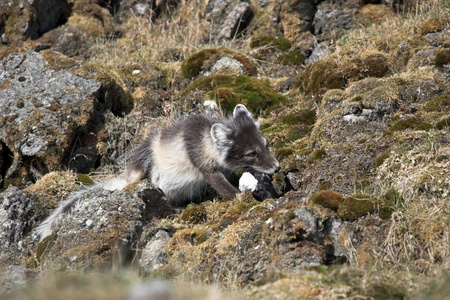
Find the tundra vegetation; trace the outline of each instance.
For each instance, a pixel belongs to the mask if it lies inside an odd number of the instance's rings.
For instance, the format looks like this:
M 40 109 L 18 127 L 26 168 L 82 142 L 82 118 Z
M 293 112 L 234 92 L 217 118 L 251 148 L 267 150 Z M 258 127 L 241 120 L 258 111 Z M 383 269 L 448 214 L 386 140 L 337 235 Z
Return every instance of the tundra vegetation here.
M 365 1 L 345 0 L 233 1 L 229 0 L 93 1 L 84 0 L 0 1 L 0 224 L 0 299 L 430 299 L 448 299 L 450 274 L 450 4 L 448 0 Z M 120 175 L 134 146 L 149 133 L 193 113 L 226 114 L 239 102 L 254 113 L 273 153 L 280 159 L 281 171 L 273 176 L 273 185 L 281 197 L 258 202 L 248 190 L 229 202 L 217 196 L 183 208 L 169 207 L 160 191 L 148 179 L 129 185 L 122 191 L 89 190 L 55 232 L 40 242 L 34 231 L 66 195 L 100 179 Z

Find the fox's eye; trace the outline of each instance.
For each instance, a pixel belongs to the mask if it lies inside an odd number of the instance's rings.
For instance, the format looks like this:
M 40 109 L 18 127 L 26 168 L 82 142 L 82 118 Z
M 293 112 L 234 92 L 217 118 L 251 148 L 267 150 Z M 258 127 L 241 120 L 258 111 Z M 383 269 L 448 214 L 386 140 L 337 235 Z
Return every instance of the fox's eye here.
M 250 158 L 255 158 L 257 154 L 256 151 L 251 151 L 247 153 L 246 152 L 246 156 Z

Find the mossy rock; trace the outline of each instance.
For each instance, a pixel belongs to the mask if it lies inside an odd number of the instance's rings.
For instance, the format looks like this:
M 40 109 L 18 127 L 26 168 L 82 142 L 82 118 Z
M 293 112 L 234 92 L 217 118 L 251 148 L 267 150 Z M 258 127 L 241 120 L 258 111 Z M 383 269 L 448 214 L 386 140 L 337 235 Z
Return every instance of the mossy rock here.
M 246 212 L 252 207 L 259 204 L 259 202 L 258 202 L 253 199 L 253 201 L 249 203 L 247 202 L 241 202 L 228 208 L 224 215 L 224 217 L 228 218 L 229 219 L 236 220 Z
M 278 49 L 282 51 L 286 51 L 291 48 L 291 42 L 287 39 L 283 37 L 279 36 L 257 36 L 252 38 L 250 42 L 250 46 L 252 49 L 266 46 L 270 46 Z
M 210 99 L 214 99 L 218 105 L 226 112 L 231 112 L 237 104 L 243 104 L 251 111 L 255 113 L 265 111 L 269 112 L 287 103 L 287 98 L 280 94 L 274 91 L 270 84 L 267 80 L 260 80 L 244 75 L 232 76 L 220 74 L 214 74 L 206 77 L 199 78 L 190 85 L 186 92 L 181 95 L 182 98 L 187 96 L 191 92 L 198 90 L 204 91 Z
M 446 112 L 450 111 L 450 95 L 440 95 L 435 97 L 426 103 L 421 107 L 421 110 L 427 112 Z
M 67 25 L 79 29 L 90 37 L 94 39 L 104 38 L 112 33 L 114 31 L 112 18 L 107 10 L 95 4 L 91 4 L 89 8 L 96 11 L 88 14 L 73 13 L 71 17 L 67 20 Z
M 371 214 L 375 212 L 375 205 L 370 196 L 362 194 L 356 194 L 345 198 L 339 206 L 337 213 L 340 218 L 347 221 L 353 221 L 366 215 Z
M 36 215 L 41 216 L 45 215 L 46 211 L 57 207 L 59 201 L 73 191 L 79 188 L 79 182 L 77 182 L 77 174 L 70 172 L 51 172 L 45 175 L 34 184 L 24 189 L 24 192 L 30 197 L 35 200 L 37 205 L 36 210 Z
M 81 65 L 81 61 L 78 61 L 65 55 L 61 53 L 50 50 L 44 50 L 40 52 L 46 62 L 46 68 L 52 70 L 58 71 L 59 70 L 64 70 L 79 66 Z
M 319 184 L 319 191 L 329 190 L 332 186 L 333 185 L 331 181 L 324 181 Z
M 302 64 L 305 60 L 305 56 L 299 49 L 295 49 L 281 55 L 277 58 L 277 62 L 282 64 L 285 65 L 298 65 Z
M 124 81 L 125 77 L 122 71 L 92 63 L 87 63 L 75 72 L 75 75 L 91 78 L 102 83 L 102 87 L 100 92 L 101 94 L 100 99 L 102 99 L 105 106 L 112 111 L 115 116 L 122 116 L 132 110 L 134 104 L 133 102 L 133 98 Z
M 255 71 L 255 67 L 250 59 L 244 55 L 236 53 L 228 49 L 224 48 L 210 48 L 201 50 L 193 54 L 183 61 L 181 65 L 181 70 L 183 75 L 187 78 L 192 78 L 198 76 L 202 70 L 206 70 L 210 68 L 216 61 L 225 56 L 227 56 L 238 61 L 242 64 L 244 69 L 244 73 L 248 75 L 252 75 Z
M 416 116 L 413 116 L 413 117 L 402 119 L 397 120 L 392 123 L 389 128 L 390 131 L 403 131 L 407 129 L 420 130 L 425 130 L 425 131 L 429 130 L 433 128 L 433 125 L 427 122 L 423 121 L 420 117 Z
M 442 26 L 441 22 L 437 19 L 433 18 L 434 19 L 429 19 L 422 23 L 420 27 L 420 33 L 423 35 L 430 33 L 433 33 L 438 32 L 442 30 Z
M 323 190 L 319 192 L 310 197 L 308 201 L 308 204 L 316 204 L 326 208 L 333 209 L 331 210 L 337 211 L 342 202 L 343 202 L 344 198 L 340 193 L 334 191 L 328 190 Z
M 450 64 L 450 48 L 445 48 L 439 47 L 441 48 L 436 49 L 434 56 L 434 61 L 435 65 L 439 67 L 443 67 L 445 65 Z
M 205 230 L 199 229 L 181 229 L 174 233 L 173 237 L 172 238 L 169 242 L 169 248 L 174 249 L 176 249 L 177 244 L 178 245 L 182 245 L 187 244 L 193 246 L 199 245 L 200 244 L 204 242 L 208 239 L 207 233 Z
M 192 224 L 197 224 L 205 222 L 207 219 L 207 215 L 206 210 L 204 205 L 189 204 L 183 211 L 180 218 L 185 222 Z
M 299 91 L 309 94 L 314 94 L 321 93 L 328 89 L 339 89 L 345 87 L 345 76 L 334 61 L 326 60 L 320 60 L 314 64 L 307 67 L 303 73 L 299 76 L 296 82 L 296 86 L 301 90 Z
M 369 51 L 361 53 L 361 55 L 348 61 L 341 63 L 340 65 L 346 77 L 355 80 L 360 80 L 367 77 L 383 77 L 389 72 L 390 68 L 390 62 L 388 56 L 384 53 L 376 51 Z

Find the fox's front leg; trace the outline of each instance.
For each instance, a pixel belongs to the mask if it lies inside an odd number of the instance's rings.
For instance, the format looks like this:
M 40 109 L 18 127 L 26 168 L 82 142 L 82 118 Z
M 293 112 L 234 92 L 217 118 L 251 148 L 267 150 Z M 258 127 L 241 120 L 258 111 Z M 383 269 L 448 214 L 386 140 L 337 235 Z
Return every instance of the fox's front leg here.
M 226 197 L 230 199 L 233 199 L 239 191 L 228 181 L 224 175 L 224 174 L 218 172 L 216 173 L 212 173 L 204 174 L 204 177 L 207 182 L 221 195 Z

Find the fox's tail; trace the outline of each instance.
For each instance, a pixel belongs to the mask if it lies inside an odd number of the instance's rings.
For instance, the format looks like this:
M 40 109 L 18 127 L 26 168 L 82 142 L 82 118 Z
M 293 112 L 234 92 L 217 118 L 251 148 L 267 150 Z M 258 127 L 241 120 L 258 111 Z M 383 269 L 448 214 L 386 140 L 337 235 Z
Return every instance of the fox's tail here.
M 117 177 L 101 181 L 93 185 L 84 187 L 77 191 L 71 193 L 66 200 L 62 201 L 58 207 L 52 212 L 52 214 L 37 227 L 37 234 L 41 241 L 46 237 L 52 234 L 55 229 L 60 224 L 62 220 L 68 216 L 72 211 L 75 206 L 82 197 L 91 190 L 98 187 L 102 188 L 106 190 L 120 190 L 133 181 L 129 181 L 137 178 L 129 178 L 124 174 Z

